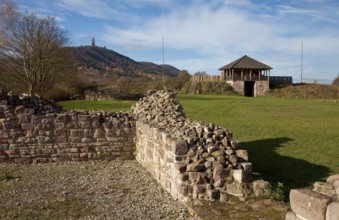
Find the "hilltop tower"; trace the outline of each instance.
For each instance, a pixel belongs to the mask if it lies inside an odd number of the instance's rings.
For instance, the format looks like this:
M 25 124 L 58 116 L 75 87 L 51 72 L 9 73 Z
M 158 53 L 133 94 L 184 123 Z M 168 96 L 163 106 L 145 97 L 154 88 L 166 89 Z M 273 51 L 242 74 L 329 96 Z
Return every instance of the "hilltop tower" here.
M 92 38 L 92 45 L 91 43 L 92 47 L 95 47 L 95 40 L 93 36 Z

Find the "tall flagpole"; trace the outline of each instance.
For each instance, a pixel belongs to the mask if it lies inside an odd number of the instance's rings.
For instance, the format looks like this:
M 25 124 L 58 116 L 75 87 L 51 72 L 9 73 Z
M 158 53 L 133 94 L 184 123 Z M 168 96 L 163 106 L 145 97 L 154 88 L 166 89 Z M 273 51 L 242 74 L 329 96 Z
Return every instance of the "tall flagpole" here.
M 162 74 L 163 88 L 164 86 L 164 76 L 165 78 L 164 74 L 165 76 L 164 69 L 164 39 L 162 36 Z
M 303 40 L 301 43 L 301 85 L 303 82 Z

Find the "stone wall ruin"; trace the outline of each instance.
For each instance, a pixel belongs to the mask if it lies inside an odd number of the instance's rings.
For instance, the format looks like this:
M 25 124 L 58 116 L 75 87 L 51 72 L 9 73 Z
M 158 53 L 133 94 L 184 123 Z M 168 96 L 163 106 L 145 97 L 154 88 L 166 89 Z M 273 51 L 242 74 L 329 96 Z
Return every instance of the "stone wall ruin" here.
M 0 97 L 0 162 L 31 163 L 72 160 L 76 161 L 83 160 L 112 159 L 120 158 L 127 159 L 134 159 L 134 152 L 137 159 L 172 196 L 182 202 L 192 199 L 200 199 L 214 201 L 227 201 L 229 196 L 246 197 L 253 193 L 253 186 L 250 182 L 252 175 L 252 165 L 248 160 L 247 150 L 238 149 L 238 142 L 233 139 L 233 134 L 225 128 L 209 123 L 200 122 L 186 118 L 181 105 L 172 91 L 150 91 L 147 97 L 142 98 L 129 112 L 114 113 L 110 112 L 75 111 L 62 111 L 58 106 L 51 103 L 45 103 L 36 97 L 25 96 L 21 97 L 7 95 L 2 93 Z
M 37 97 L 5 95 L 5 93 L 0 93 L 0 162 L 12 162 L 24 164 L 43 162 L 64 161 L 68 160 L 79 161 L 91 159 L 114 159 L 120 157 L 126 159 L 132 159 L 135 148 L 134 140 L 135 132 L 135 123 L 133 118 L 129 112 L 112 113 L 108 112 L 72 111 L 62 111 L 61 107 L 52 102 L 48 102 Z

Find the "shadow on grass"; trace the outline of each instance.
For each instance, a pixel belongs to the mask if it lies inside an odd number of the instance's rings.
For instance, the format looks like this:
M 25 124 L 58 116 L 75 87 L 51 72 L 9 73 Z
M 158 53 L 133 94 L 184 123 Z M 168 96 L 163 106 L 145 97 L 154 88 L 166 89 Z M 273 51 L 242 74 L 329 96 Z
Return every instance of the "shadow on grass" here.
M 314 182 L 324 180 L 330 173 L 330 169 L 324 166 L 320 166 L 306 161 L 290 157 L 279 155 L 276 151 L 277 148 L 284 147 L 283 144 L 294 140 L 286 137 L 282 137 L 280 138 L 274 138 L 241 143 L 241 148 L 247 150 L 249 154 L 249 160 L 253 165 L 254 173 L 259 173 L 258 178 L 262 178 L 272 183 L 282 182 L 288 191 L 292 188 L 303 188 L 312 186 Z

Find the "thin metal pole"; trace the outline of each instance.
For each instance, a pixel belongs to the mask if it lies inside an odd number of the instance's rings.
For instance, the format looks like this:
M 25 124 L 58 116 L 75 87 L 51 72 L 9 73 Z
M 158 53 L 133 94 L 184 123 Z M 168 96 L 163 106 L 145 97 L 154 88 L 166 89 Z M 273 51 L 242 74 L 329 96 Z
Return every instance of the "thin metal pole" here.
M 164 85 L 164 80 L 165 76 L 163 75 L 165 75 L 164 70 L 164 38 L 162 38 L 162 75 L 163 87 Z
M 303 82 L 303 42 L 301 42 L 301 85 Z

